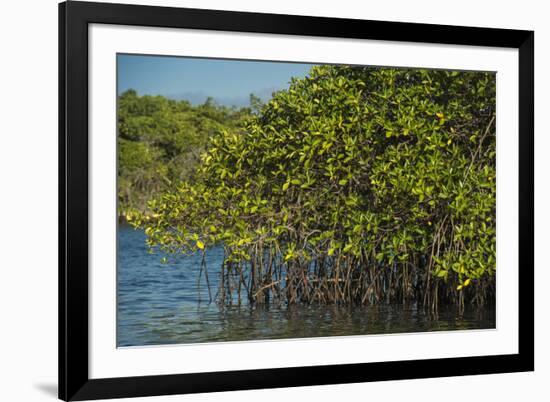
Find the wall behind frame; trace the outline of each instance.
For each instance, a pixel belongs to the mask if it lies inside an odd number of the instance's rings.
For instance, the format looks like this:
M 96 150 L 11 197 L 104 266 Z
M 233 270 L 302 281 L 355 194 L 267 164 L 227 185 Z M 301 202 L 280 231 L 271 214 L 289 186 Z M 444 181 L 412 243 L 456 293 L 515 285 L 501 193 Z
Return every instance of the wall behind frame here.
M 57 19 L 57 0 L 29 0 L 24 2 L 2 2 L 1 13 L 4 17 L 0 29 L 2 61 L 0 65 L 0 99 L 2 114 L 0 144 L 0 209 L 2 216 L 0 235 L 0 301 L 3 329 L 0 333 L 0 375 L 2 380 L 0 399 L 10 401 L 52 401 L 56 399 L 57 363 Z M 550 316 L 545 312 L 550 306 L 546 288 L 550 278 L 545 251 L 550 238 L 546 227 L 550 222 L 550 192 L 548 185 L 550 138 L 543 134 L 550 131 L 550 125 L 545 118 L 550 102 L 543 89 L 550 89 L 550 56 L 547 51 L 550 44 L 550 26 L 546 23 L 545 2 L 530 0 L 515 2 L 467 0 L 449 3 L 433 0 L 391 0 L 380 2 L 293 0 L 261 2 L 249 0 L 195 0 L 119 1 L 142 4 L 340 17 L 523 29 L 535 30 L 536 92 L 535 150 L 536 294 L 536 337 L 542 341 L 550 334 Z M 203 401 L 268 402 L 286 400 L 334 401 L 374 400 L 441 401 L 523 400 L 542 401 L 548 393 L 545 379 L 550 376 L 550 349 L 547 342 L 537 342 L 536 373 L 530 373 L 356 384 L 136 399 L 132 401 Z

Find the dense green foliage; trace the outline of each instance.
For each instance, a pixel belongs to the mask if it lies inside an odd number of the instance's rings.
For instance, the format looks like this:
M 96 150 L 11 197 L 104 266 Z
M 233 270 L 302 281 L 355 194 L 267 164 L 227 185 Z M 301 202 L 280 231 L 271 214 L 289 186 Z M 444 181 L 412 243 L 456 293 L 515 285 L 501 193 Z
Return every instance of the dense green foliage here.
M 211 136 L 222 129 L 232 132 L 242 125 L 243 118 L 250 113 L 247 109 L 236 110 L 216 105 L 212 100 L 208 100 L 202 105 L 194 107 L 189 102 L 171 100 L 161 96 L 138 96 L 135 91 L 129 90 L 120 95 L 118 107 L 118 181 L 118 194 L 121 213 L 129 209 L 145 210 L 147 200 L 161 192 L 165 191 L 177 182 L 190 179 L 193 169 Z
M 150 245 L 171 253 L 206 253 L 211 246 L 223 245 L 225 252 L 217 301 L 230 304 L 244 293 L 250 302 L 364 303 L 417 301 L 436 310 L 438 302 L 483 304 L 494 299 L 495 255 L 495 143 L 495 77 L 491 73 L 334 66 L 314 67 L 307 78 L 293 80 L 288 90 L 281 91 L 248 120 L 245 132 L 223 129 L 212 136 L 192 179 L 184 181 L 150 203 L 150 213 L 133 215 L 134 224 L 145 226 Z

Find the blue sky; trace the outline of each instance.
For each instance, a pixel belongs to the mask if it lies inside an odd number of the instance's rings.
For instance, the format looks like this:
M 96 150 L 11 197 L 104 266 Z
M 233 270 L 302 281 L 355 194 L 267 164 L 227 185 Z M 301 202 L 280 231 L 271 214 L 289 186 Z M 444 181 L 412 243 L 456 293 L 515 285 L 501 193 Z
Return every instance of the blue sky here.
M 118 90 L 119 94 L 130 88 L 134 89 L 141 95 L 162 95 L 176 99 L 185 99 L 195 104 L 204 102 L 209 95 L 223 105 L 248 106 L 249 94 L 253 93 L 264 100 L 269 99 L 272 92 L 280 89 L 287 88 L 291 77 L 304 77 L 312 65 L 293 63 L 247 61 L 177 57 L 130 55 L 118 55 Z

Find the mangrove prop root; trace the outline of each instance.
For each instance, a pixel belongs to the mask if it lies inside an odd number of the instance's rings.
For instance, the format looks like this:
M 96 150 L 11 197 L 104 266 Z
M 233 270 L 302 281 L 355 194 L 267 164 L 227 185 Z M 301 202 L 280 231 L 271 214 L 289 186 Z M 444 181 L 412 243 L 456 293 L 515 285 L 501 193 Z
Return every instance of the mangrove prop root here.
M 219 287 L 215 297 L 218 304 L 223 305 L 240 304 L 245 300 L 250 304 L 284 303 L 289 304 L 305 303 L 374 305 L 381 303 L 392 304 L 418 303 L 436 314 L 440 304 L 455 304 L 458 308 L 459 314 L 463 314 L 466 305 L 481 307 L 493 301 L 495 293 L 495 282 L 493 277 L 480 278 L 473 285 L 457 291 L 459 283 L 436 278 L 431 274 L 432 266 L 432 258 L 414 258 L 415 262 L 395 263 L 388 269 L 373 259 L 355 258 L 340 256 L 324 257 L 310 261 L 286 261 L 277 257 L 275 250 L 260 250 L 262 258 L 258 257 L 248 262 L 240 262 L 236 264 L 226 261 L 221 264 Z M 203 257 L 201 271 L 211 294 L 208 273 Z M 224 255 L 231 255 L 227 250 Z

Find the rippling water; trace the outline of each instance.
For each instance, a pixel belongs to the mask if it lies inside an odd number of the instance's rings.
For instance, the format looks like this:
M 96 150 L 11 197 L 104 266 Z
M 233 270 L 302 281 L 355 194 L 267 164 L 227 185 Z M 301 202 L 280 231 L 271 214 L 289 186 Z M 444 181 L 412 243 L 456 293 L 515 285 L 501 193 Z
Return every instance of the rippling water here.
M 199 256 L 170 258 L 168 264 L 161 264 L 161 255 L 148 253 L 143 232 L 121 224 L 118 235 L 117 346 L 128 346 L 286 338 L 392 333 L 495 328 L 495 309 L 467 311 L 462 318 L 458 317 L 454 308 L 441 309 L 436 320 L 414 306 L 388 305 L 359 307 L 317 306 L 298 306 L 286 307 L 264 306 L 252 308 L 248 306 L 219 308 L 215 303 L 209 303 L 208 291 L 203 281 L 198 288 Z M 217 272 L 224 254 L 221 248 L 208 251 L 206 259 L 213 295 L 217 288 Z

